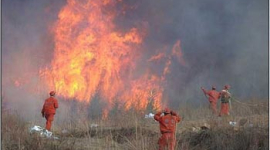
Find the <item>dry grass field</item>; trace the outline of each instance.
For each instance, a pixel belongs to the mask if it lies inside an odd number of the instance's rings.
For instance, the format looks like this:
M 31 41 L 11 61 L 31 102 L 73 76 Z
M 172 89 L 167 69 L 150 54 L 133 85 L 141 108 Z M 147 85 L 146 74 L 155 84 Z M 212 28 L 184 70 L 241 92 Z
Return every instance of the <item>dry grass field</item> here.
M 18 114 L 13 112 L 2 110 L 2 149 L 7 150 L 82 150 L 86 149 L 95 150 L 153 150 L 158 149 L 157 142 L 160 135 L 158 123 L 151 119 L 145 119 L 144 114 L 132 111 L 117 113 L 105 120 L 81 118 L 70 118 L 70 123 L 55 123 L 53 126 L 53 134 L 60 138 L 57 140 L 43 138 L 35 134 L 29 134 L 29 128 L 35 123 L 27 122 Z M 235 105 L 229 117 L 221 117 L 212 116 L 210 110 L 204 107 L 193 109 L 187 106 L 183 106 L 179 108 L 178 113 L 183 117 L 181 122 L 177 127 L 177 142 L 176 149 L 183 150 L 264 150 L 269 149 L 269 136 L 268 103 L 261 104 L 254 106 Z M 238 123 L 234 126 L 229 125 L 230 120 Z M 94 123 L 99 125 L 96 127 L 90 126 Z

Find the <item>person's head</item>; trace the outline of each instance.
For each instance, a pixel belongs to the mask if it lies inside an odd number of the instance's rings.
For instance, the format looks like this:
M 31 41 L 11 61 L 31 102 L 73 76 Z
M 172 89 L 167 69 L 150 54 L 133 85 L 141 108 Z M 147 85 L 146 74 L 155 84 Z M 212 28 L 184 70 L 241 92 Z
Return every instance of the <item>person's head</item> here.
M 48 94 L 51 96 L 55 96 L 55 91 L 52 91 Z
M 224 88 L 225 90 L 229 90 L 230 89 L 230 85 L 225 85 Z
M 216 90 L 216 88 L 213 84 L 212 89 L 212 90 Z
M 164 113 L 164 115 L 167 115 L 171 113 L 170 109 L 169 108 L 165 108 Z

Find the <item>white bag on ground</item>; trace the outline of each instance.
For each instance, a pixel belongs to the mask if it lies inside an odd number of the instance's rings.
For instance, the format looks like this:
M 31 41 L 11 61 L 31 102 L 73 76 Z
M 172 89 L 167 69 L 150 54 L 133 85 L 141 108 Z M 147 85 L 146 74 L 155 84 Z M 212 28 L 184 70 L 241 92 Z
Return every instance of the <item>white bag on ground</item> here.
M 47 130 L 48 129 L 43 128 L 39 126 L 37 126 L 35 125 L 34 127 L 30 128 L 30 134 L 35 133 L 39 133 L 40 136 L 43 137 L 56 139 L 60 139 L 59 138 L 52 136 L 52 132 Z

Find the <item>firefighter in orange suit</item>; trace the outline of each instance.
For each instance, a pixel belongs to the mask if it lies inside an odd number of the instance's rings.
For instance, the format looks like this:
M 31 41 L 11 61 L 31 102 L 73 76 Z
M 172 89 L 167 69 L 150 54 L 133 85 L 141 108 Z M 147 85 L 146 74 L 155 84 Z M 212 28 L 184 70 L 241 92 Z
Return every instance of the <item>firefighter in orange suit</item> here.
M 217 115 L 218 114 L 217 111 L 217 102 L 220 97 L 220 92 L 216 91 L 216 87 L 214 86 L 212 86 L 212 90 L 206 91 L 202 86 L 201 88 L 204 93 L 204 94 L 208 96 L 209 104 L 210 102 L 210 107 L 212 110 L 213 114 Z
M 176 123 L 179 123 L 181 119 L 175 112 L 170 110 L 167 107 L 163 112 L 159 112 L 155 114 L 154 119 L 159 122 L 160 126 L 160 131 L 162 135 L 159 140 L 158 142 L 159 146 L 159 150 L 164 150 L 167 146 L 168 150 L 174 150 L 175 145 L 176 141 L 175 137 Z M 162 113 L 164 113 L 163 117 L 162 114 Z
M 58 103 L 57 99 L 54 98 L 55 94 L 55 93 L 56 92 L 52 91 L 48 94 L 50 94 L 50 97 L 49 98 L 45 100 L 41 113 L 42 113 L 42 117 L 45 117 L 46 119 L 46 129 L 50 131 L 51 131 L 52 121 L 53 123 L 55 112 L 56 114 L 56 110 L 58 107 Z
M 219 115 L 219 116 L 226 115 L 226 116 L 229 115 L 229 107 L 231 106 L 229 106 L 231 98 L 231 95 L 228 90 L 229 90 L 230 86 L 229 85 L 225 85 L 223 90 L 221 92 L 221 109 Z

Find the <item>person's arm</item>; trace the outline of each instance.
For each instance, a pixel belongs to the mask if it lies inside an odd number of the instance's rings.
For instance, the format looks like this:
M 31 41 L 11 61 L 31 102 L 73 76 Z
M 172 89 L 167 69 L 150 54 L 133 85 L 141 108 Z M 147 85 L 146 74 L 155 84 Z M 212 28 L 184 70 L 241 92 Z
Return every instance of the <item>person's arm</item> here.
M 45 114 L 44 111 L 44 107 L 45 103 L 44 102 L 41 113 L 42 115 L 43 118 Z
M 154 119 L 157 121 L 160 121 L 162 112 L 161 111 L 159 112 L 154 115 Z
M 179 115 L 178 116 L 176 112 L 172 111 L 171 110 L 171 115 L 176 117 L 176 121 L 179 122 L 181 121 L 181 117 Z
M 60 106 L 58 106 L 58 102 L 57 99 L 55 99 L 54 104 L 55 109 L 56 109 Z
M 209 95 L 209 92 L 202 87 L 201 88 L 201 89 L 204 93 L 205 95 Z
M 229 98 L 231 98 L 231 94 L 228 90 L 227 93 L 227 94 Z

